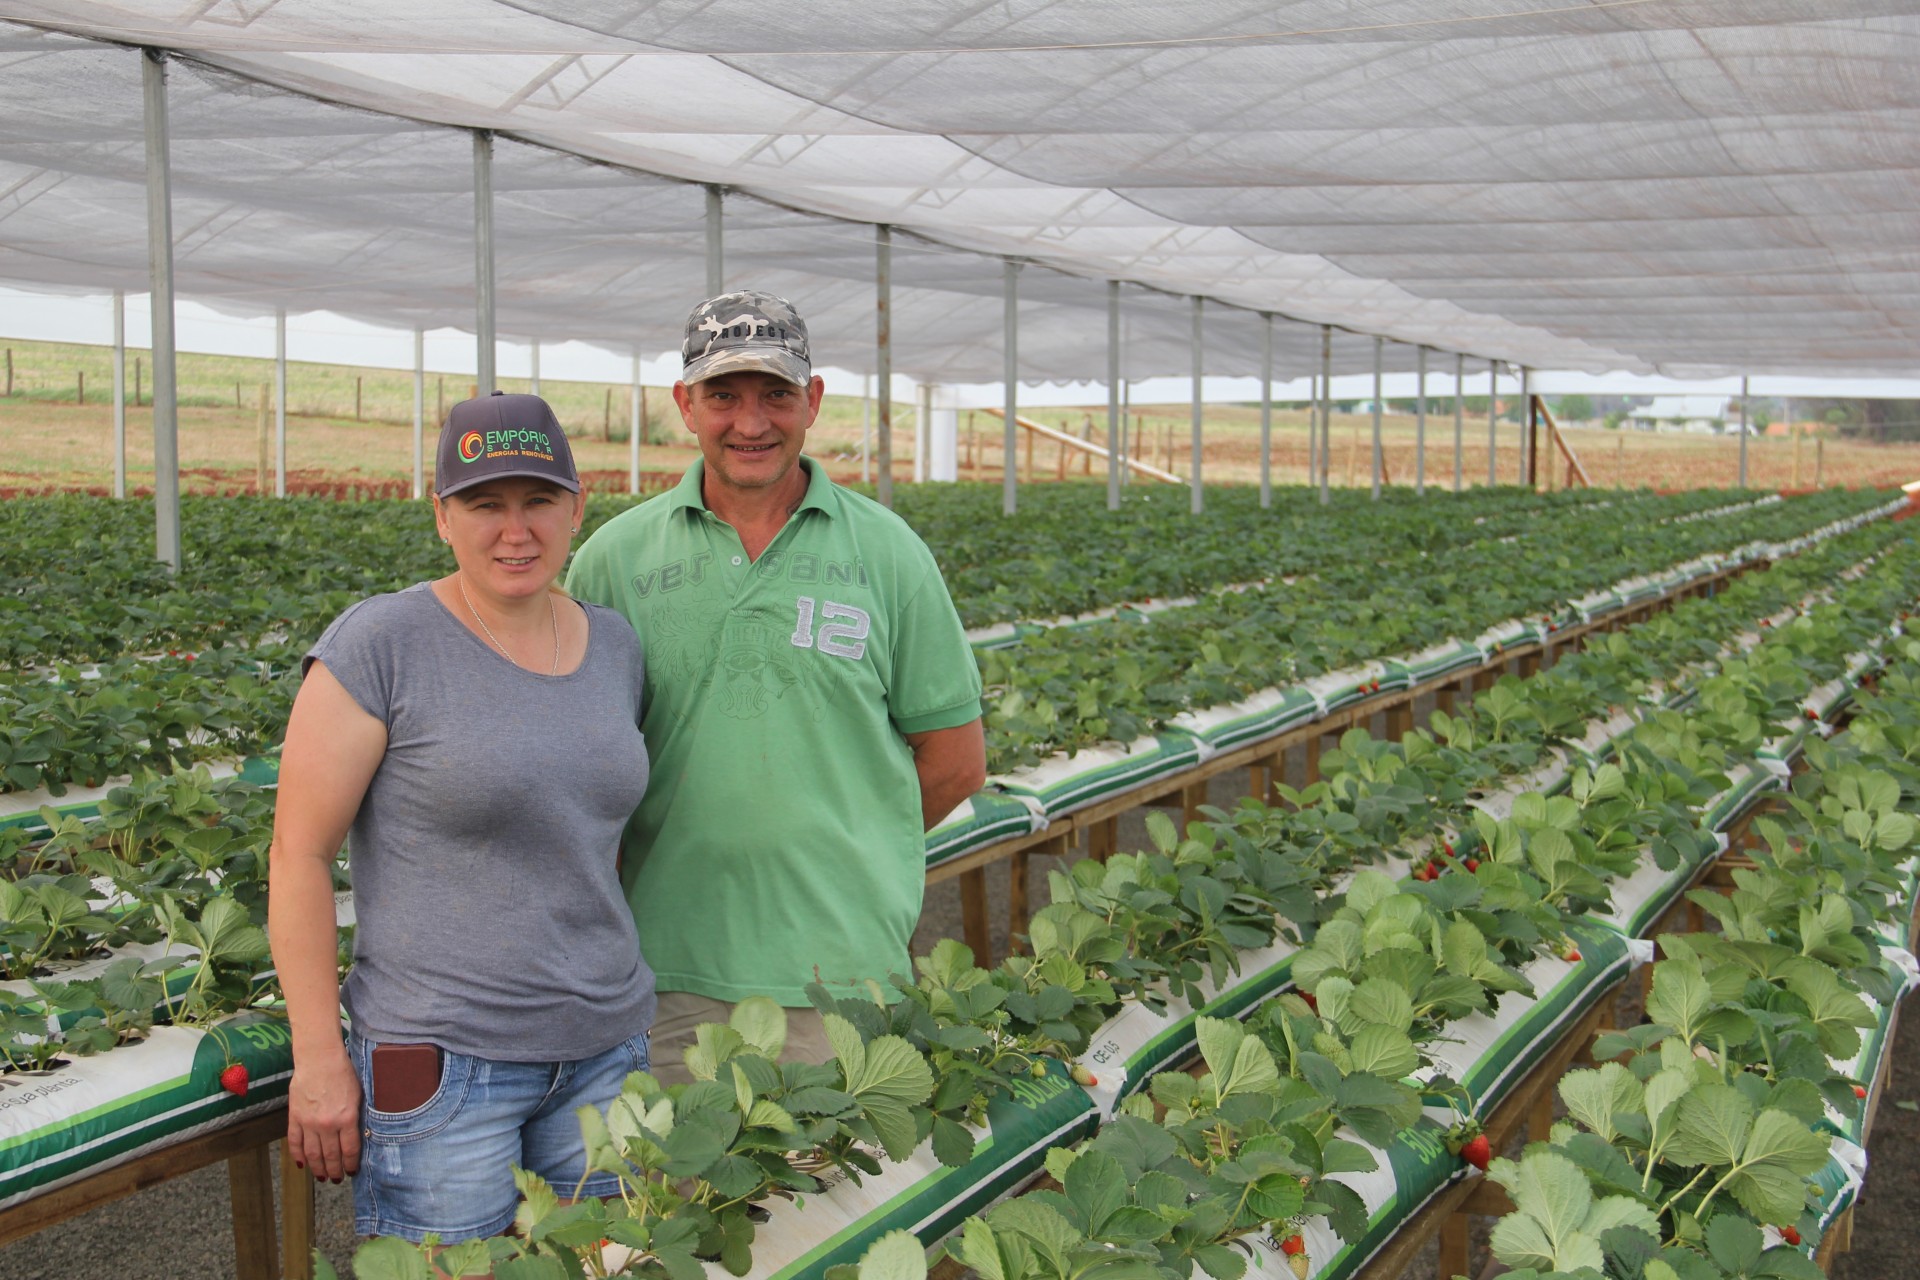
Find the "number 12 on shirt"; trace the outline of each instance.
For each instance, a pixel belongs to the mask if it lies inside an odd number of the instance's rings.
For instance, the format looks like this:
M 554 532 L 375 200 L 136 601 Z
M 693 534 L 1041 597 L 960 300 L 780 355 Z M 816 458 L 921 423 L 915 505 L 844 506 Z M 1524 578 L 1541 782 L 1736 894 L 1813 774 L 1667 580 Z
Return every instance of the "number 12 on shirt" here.
M 863 658 L 871 624 L 870 614 L 860 608 L 828 600 L 817 602 L 813 597 L 801 596 L 796 598 L 797 622 L 790 641 L 795 648 L 814 648 L 823 653 L 855 661 Z M 816 606 L 822 622 L 815 633 Z

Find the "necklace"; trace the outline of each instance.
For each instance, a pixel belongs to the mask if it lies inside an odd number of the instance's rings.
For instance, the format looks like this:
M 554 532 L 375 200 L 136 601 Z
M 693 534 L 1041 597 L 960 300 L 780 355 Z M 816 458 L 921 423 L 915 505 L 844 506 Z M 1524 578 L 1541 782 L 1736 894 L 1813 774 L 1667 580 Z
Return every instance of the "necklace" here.
M 493 633 L 472 603 L 464 589 L 463 576 L 456 574 L 456 586 L 475 620 L 494 647 L 514 665 L 521 666 Z M 557 675 L 560 651 L 557 629 L 557 615 L 550 590 L 548 594 L 549 611 L 554 643 L 552 666 L 549 675 Z

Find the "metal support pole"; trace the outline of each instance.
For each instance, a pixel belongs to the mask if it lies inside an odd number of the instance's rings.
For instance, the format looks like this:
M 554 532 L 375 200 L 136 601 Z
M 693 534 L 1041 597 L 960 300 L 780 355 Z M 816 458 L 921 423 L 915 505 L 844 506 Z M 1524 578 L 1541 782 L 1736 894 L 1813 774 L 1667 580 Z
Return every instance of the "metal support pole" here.
M 1417 348 L 1416 442 L 1415 473 L 1415 496 L 1425 496 L 1425 453 L 1427 406 L 1427 363 L 1428 349 L 1424 344 Z
M 641 409 L 643 393 L 641 356 L 636 349 L 631 358 L 631 380 L 629 438 L 629 493 L 636 495 L 640 493 L 640 448 L 644 425 Z
M 1489 360 L 1489 388 L 1488 433 L 1489 454 L 1488 465 L 1488 486 L 1497 486 L 1496 460 L 1497 456 L 1497 383 L 1498 361 Z
M 1454 452 L 1453 491 L 1457 494 L 1463 490 L 1464 391 L 1464 354 L 1456 354 L 1454 381 Z
M 126 498 L 126 400 L 125 357 L 125 291 L 116 289 L 113 295 L 113 340 L 114 350 L 113 373 L 114 434 L 113 441 L 113 495 L 117 500 Z
M 928 454 L 930 447 L 930 415 L 931 385 L 922 381 L 915 389 L 914 404 L 914 436 L 913 479 L 915 483 L 925 483 L 929 478 Z
M 494 391 L 496 374 L 495 323 L 495 265 L 491 169 L 493 134 L 486 130 L 476 130 L 474 136 L 476 290 L 476 317 L 477 395 L 488 396 Z
M 151 304 L 156 533 L 156 557 L 177 573 L 182 563 L 175 345 L 173 254 L 171 222 L 170 159 L 165 52 L 146 48 L 142 56 Z
M 1319 397 L 1319 374 L 1317 368 L 1310 368 L 1308 376 L 1309 382 L 1308 389 L 1309 395 L 1307 403 L 1308 447 L 1306 463 L 1306 482 L 1310 488 L 1314 483 L 1318 473 L 1318 435 L 1317 420 Z
M 1121 342 L 1120 281 L 1111 280 L 1108 287 L 1108 428 L 1107 507 L 1111 512 L 1120 509 L 1120 490 L 1121 468 L 1120 453 L 1123 424 L 1121 413 Z
M 877 323 L 876 398 L 877 403 L 876 496 L 881 505 L 892 508 L 891 407 L 891 378 L 892 374 L 891 345 L 890 261 L 891 227 L 880 223 L 876 228 L 876 311 Z
M 862 374 L 862 408 L 860 454 L 862 483 L 869 483 L 872 479 L 871 436 L 871 413 L 873 405 L 872 384 L 872 374 Z
M 1371 497 L 1376 502 L 1380 499 L 1382 488 L 1383 453 L 1382 430 L 1383 361 L 1384 339 L 1376 335 L 1374 342 L 1372 397 Z
M 1748 428 L 1749 414 L 1748 410 L 1749 378 L 1743 375 L 1741 381 L 1739 428 L 1738 486 L 1743 489 L 1748 488 Z
M 284 307 L 277 307 L 276 313 L 275 422 L 276 498 L 287 497 L 287 341 L 286 312 Z M 419 496 L 419 482 L 415 482 L 415 497 Z
M 709 297 L 717 296 L 724 292 L 723 246 L 723 193 L 720 185 L 707 185 L 706 190 L 706 243 L 707 293 Z
M 1204 509 L 1202 465 L 1202 383 L 1204 363 L 1204 299 L 1197 295 L 1193 297 L 1192 316 L 1191 355 L 1192 362 L 1191 383 L 1192 404 L 1191 411 L 1190 510 L 1194 514 L 1200 514 Z
M 1320 463 L 1319 492 L 1322 505 L 1330 504 L 1330 430 L 1331 398 L 1330 388 L 1331 354 L 1331 325 L 1322 325 L 1320 380 Z
M 413 434 L 412 441 L 412 497 L 418 501 L 424 494 L 424 326 L 416 325 L 414 331 Z
M 537 396 L 541 394 L 540 364 L 540 341 L 537 337 L 531 340 L 530 353 L 530 393 Z
M 1003 515 L 1013 515 L 1017 509 L 1017 431 L 1018 323 L 1018 276 L 1020 264 L 1008 258 L 1004 264 L 1003 343 L 1003 435 L 1004 458 L 1002 503 Z
M 1271 508 L 1271 438 L 1273 359 L 1273 317 L 1271 313 L 1263 313 L 1262 386 L 1260 440 L 1260 488 L 1259 505 L 1262 510 Z
M 1520 374 L 1521 425 L 1522 430 L 1521 451 L 1521 462 L 1522 484 L 1531 489 L 1536 486 L 1536 469 L 1534 428 L 1535 424 L 1530 386 L 1530 368 L 1521 365 Z

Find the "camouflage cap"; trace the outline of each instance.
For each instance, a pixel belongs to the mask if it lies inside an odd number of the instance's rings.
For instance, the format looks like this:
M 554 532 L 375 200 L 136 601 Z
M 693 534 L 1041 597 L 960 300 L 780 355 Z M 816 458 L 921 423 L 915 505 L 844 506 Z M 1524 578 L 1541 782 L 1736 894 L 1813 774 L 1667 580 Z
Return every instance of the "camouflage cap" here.
M 745 371 L 764 372 L 804 387 L 811 378 L 809 342 L 805 323 L 786 299 L 760 291 L 737 291 L 708 299 L 694 308 L 687 321 L 682 350 L 684 365 L 682 381 L 690 385 L 723 374 Z

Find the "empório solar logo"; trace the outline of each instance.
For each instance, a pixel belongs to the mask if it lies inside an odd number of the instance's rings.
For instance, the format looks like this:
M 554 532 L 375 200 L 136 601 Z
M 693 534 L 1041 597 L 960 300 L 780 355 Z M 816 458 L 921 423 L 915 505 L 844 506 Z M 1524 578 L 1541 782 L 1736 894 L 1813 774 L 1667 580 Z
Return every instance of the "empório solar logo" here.
M 458 441 L 458 453 L 462 463 L 470 463 L 481 457 L 484 451 L 484 438 L 479 431 L 468 431 Z

